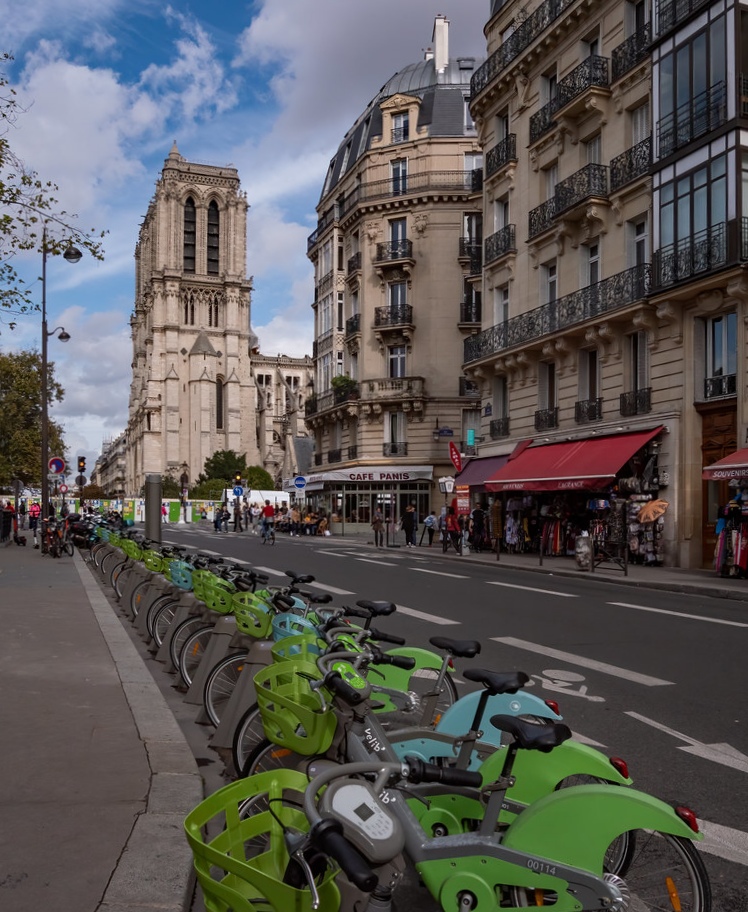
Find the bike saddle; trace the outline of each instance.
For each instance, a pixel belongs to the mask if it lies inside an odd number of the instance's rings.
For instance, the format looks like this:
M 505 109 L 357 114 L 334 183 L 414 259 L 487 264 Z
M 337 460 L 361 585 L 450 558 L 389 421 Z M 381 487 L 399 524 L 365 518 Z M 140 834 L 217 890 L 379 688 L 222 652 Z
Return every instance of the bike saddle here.
M 303 597 L 313 604 L 329 604 L 332 600 L 332 595 L 329 593 L 320 594 L 302 593 Z
M 547 753 L 572 737 L 571 731 L 566 724 L 550 721 L 543 723 L 539 723 L 508 715 L 499 714 L 491 717 L 490 722 L 496 728 L 511 735 L 515 740 L 517 747 L 529 750 L 536 750 Z
M 438 649 L 446 650 L 452 656 L 468 658 L 472 658 L 481 652 L 481 645 L 479 641 L 473 640 L 457 640 L 446 637 L 437 636 L 430 638 L 429 642 Z
M 463 677 L 468 680 L 483 684 L 490 695 L 495 695 L 507 693 L 514 694 L 529 681 L 529 676 L 523 672 L 501 673 L 479 668 L 469 668 L 463 672 Z
M 395 612 L 396 608 L 395 603 L 383 601 L 357 600 L 356 605 L 367 611 L 374 617 L 387 616 Z
M 301 575 L 297 575 L 295 571 L 287 570 L 286 569 L 285 574 L 291 578 L 294 584 L 307 584 L 315 581 L 315 577 L 309 574 Z

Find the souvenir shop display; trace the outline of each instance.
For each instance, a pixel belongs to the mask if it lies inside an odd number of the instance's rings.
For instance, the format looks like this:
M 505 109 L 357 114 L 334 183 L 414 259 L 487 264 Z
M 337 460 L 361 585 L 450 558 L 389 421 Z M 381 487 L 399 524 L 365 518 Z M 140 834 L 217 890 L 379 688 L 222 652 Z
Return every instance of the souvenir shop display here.
M 540 515 L 543 521 L 541 532 L 541 540 L 540 544 L 543 555 L 552 556 L 575 556 L 576 550 L 576 539 L 585 524 L 585 520 L 577 516 L 578 510 L 564 497 L 554 497 L 550 504 L 544 504 L 540 509 Z
M 596 498 L 588 501 L 587 507 L 593 515 L 590 524 L 590 535 L 593 541 L 594 557 L 595 566 L 605 563 L 614 563 L 625 572 L 627 564 L 626 535 L 627 519 L 625 499 L 609 498 Z
M 715 569 L 720 576 L 744 578 L 748 576 L 748 492 L 740 489 L 722 511 L 715 528 L 717 536 L 714 563 Z
M 518 553 L 530 550 L 532 539 L 532 530 L 536 524 L 533 508 L 533 499 L 530 495 L 521 497 L 512 497 L 507 501 L 504 528 L 504 543 L 508 553 Z
M 668 502 L 658 499 L 653 499 L 649 494 L 631 494 L 628 503 L 628 542 L 630 562 L 644 564 L 650 566 L 658 566 L 662 564 L 664 555 L 664 515 L 668 507 Z

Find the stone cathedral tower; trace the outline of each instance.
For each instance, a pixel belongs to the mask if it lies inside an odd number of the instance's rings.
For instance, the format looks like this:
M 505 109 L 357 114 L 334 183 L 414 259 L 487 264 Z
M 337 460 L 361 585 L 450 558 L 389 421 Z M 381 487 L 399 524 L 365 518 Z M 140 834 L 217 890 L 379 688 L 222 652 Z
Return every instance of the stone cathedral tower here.
M 206 459 L 219 450 L 232 450 L 246 456 L 247 465 L 260 464 L 256 430 L 256 391 L 250 364 L 250 346 L 257 343 L 250 329 L 251 279 L 246 277 L 246 226 L 248 205 L 236 169 L 188 162 L 173 144 L 141 228 L 136 249 L 136 296 L 131 325 L 133 356 L 127 439 L 127 490 L 139 492 L 148 473 L 159 473 L 179 479 L 185 472 L 192 483 L 203 470 Z

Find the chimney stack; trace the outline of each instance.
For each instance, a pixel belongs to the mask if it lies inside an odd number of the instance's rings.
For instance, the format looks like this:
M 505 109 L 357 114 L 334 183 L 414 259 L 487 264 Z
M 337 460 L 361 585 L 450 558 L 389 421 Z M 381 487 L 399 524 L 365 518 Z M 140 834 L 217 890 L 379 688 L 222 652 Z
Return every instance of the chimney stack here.
M 434 49 L 434 55 L 435 69 L 437 73 L 443 73 L 447 66 L 449 61 L 449 43 L 448 39 L 449 27 L 449 20 L 442 14 L 438 14 L 435 18 L 432 38 L 432 42 Z

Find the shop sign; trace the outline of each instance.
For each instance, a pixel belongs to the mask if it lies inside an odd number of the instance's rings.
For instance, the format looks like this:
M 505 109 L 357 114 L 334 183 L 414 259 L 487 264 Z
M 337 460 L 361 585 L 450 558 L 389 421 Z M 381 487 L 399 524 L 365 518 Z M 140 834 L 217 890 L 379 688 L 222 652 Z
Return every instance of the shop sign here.
M 470 514 L 470 490 L 468 485 L 456 485 L 455 489 L 457 510 L 458 514 Z
M 431 480 L 433 473 L 433 466 L 412 466 L 405 470 L 396 470 L 389 466 L 369 467 L 356 470 L 342 470 L 313 474 L 306 476 L 307 488 L 313 483 L 332 482 L 346 482 L 350 483 L 373 482 L 406 482 L 420 479 Z
M 460 453 L 456 445 L 452 441 L 449 444 L 449 449 L 450 459 L 458 475 L 462 470 L 462 461 Z

